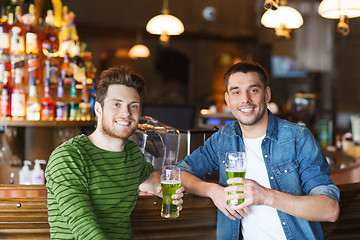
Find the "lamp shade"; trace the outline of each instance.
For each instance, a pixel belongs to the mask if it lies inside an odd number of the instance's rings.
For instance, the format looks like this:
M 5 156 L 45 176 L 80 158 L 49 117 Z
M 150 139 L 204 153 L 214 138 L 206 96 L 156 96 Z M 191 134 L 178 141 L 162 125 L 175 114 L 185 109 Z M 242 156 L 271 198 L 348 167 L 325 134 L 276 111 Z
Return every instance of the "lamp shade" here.
M 341 15 L 342 16 L 346 16 L 349 18 L 360 17 L 360 0 L 323 0 L 320 4 L 318 10 L 318 12 L 322 17 L 332 19 L 339 19 Z
M 129 51 L 129 57 L 133 59 L 140 58 L 146 58 L 150 56 L 150 52 L 148 48 L 145 45 L 141 44 L 136 44 L 138 45 L 134 45 Z
M 281 6 L 276 10 L 267 10 L 263 15 L 261 19 L 261 23 L 266 27 L 271 28 L 278 28 L 282 26 L 286 27 L 288 29 L 295 29 L 301 27 L 303 24 L 303 19 L 301 14 L 295 9 L 288 6 Z
M 176 17 L 172 15 L 168 14 L 160 14 L 150 19 L 146 26 L 146 30 L 150 33 L 152 34 L 156 34 L 160 35 L 165 33 L 168 35 L 178 35 L 184 32 L 184 26 L 182 22 Z

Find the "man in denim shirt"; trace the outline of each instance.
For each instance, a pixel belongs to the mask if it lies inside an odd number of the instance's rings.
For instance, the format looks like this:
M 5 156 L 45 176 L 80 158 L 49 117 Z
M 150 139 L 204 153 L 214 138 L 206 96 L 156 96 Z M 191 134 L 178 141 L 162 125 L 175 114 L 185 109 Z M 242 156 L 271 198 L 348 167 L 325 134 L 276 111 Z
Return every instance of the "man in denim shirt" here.
M 243 238 L 248 240 L 267 239 L 324 239 L 323 233 L 319 221 L 336 221 L 339 214 L 339 190 L 334 184 L 329 176 L 330 168 L 317 142 L 309 130 L 303 126 L 276 118 L 266 107 L 271 98 L 271 91 L 268 85 L 268 75 L 262 67 L 255 63 L 240 62 L 232 66 L 224 76 L 224 82 L 226 87 L 225 100 L 232 113 L 237 120 L 223 127 L 206 141 L 204 146 L 200 147 L 178 164 L 184 170 L 182 176 L 182 184 L 188 192 L 206 197 L 210 197 L 218 209 L 217 228 L 217 238 L 222 240 L 237 239 Z M 225 152 L 245 151 L 248 159 L 248 165 L 245 178 L 235 178 L 227 180 L 225 169 Z M 204 174 L 212 172 L 219 169 L 219 184 L 204 181 L 200 179 Z M 245 202 L 233 208 L 226 204 L 226 200 L 244 198 Z M 228 192 L 243 191 L 243 193 L 228 195 Z M 245 185 L 227 186 L 235 183 L 242 183 Z

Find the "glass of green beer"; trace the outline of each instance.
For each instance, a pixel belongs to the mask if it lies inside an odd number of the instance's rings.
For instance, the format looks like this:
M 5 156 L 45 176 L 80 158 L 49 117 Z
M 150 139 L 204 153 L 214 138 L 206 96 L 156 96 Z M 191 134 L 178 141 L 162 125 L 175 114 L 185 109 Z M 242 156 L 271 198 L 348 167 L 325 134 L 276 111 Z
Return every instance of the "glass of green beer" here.
M 161 176 L 160 175 L 161 181 L 161 185 L 163 194 L 163 198 L 161 210 L 161 216 L 165 218 L 175 218 L 179 217 L 178 205 L 173 204 L 172 201 L 173 203 L 172 195 L 176 194 L 176 190 L 180 188 L 181 186 L 181 172 L 180 168 L 174 165 L 167 165 L 162 167 Z
M 226 155 L 225 162 L 225 166 L 226 174 L 228 179 L 240 177 L 243 178 L 245 177 L 247 160 L 246 162 L 246 156 L 245 152 L 227 152 Z M 244 202 L 244 199 L 235 199 L 231 200 L 227 200 L 227 204 L 231 206 L 235 206 L 240 204 Z M 230 192 L 228 193 L 229 195 L 237 193 L 243 193 L 240 191 L 236 191 L 238 192 Z M 244 185 L 239 183 L 234 185 Z

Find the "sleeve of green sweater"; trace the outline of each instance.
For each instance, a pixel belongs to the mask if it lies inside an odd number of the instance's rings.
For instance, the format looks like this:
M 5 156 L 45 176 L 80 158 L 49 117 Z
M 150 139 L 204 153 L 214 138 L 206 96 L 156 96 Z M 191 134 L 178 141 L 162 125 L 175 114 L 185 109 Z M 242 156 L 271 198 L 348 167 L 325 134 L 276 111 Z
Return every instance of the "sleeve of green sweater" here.
M 106 238 L 97 221 L 97 217 L 94 212 L 92 207 L 87 189 L 87 181 L 85 173 L 86 167 L 79 153 L 76 148 L 70 145 L 62 145 L 53 152 L 49 159 L 45 175 L 47 183 L 48 193 L 54 195 L 52 196 L 57 203 L 61 214 L 73 234 L 75 239 L 106 239 Z

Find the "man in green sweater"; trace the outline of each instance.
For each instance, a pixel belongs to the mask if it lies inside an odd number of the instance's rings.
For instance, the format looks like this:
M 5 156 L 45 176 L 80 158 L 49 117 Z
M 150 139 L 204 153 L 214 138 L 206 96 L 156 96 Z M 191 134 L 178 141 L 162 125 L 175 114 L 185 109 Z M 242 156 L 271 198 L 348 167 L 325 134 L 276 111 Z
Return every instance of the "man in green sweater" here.
M 48 210 L 51 239 L 131 239 L 131 213 L 135 205 L 140 190 L 161 196 L 161 192 L 159 175 L 150 163 L 146 162 L 138 146 L 128 139 L 137 128 L 141 113 L 141 103 L 143 94 L 145 90 L 145 82 L 143 78 L 126 67 L 110 68 L 102 73 L 96 87 L 96 96 L 95 111 L 97 118 L 97 126 L 94 132 L 88 136 L 82 134 L 71 139 L 62 144 L 54 150 L 49 159 L 45 172 L 46 184 L 48 192 Z M 180 188 L 174 196 L 174 204 L 178 204 L 181 211 L 182 198 L 184 189 Z

